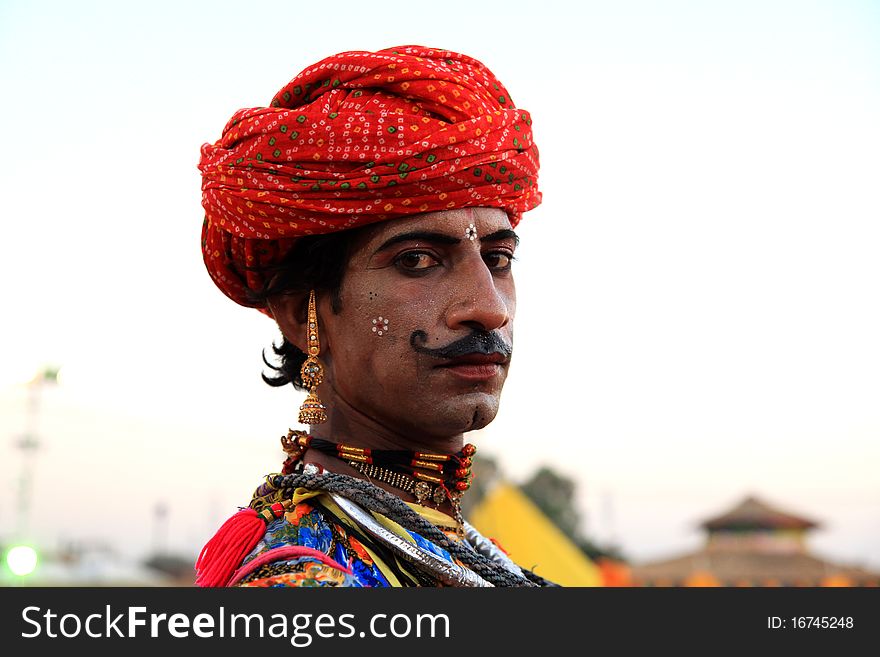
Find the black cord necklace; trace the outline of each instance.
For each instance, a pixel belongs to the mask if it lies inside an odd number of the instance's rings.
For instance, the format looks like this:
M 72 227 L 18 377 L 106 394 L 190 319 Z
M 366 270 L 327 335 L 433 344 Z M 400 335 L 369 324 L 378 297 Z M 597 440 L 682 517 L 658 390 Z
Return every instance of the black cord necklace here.
M 291 430 L 281 440 L 282 447 L 288 456 L 281 471 L 288 475 L 302 459 L 307 450 L 312 449 L 344 461 L 369 479 L 375 479 L 414 496 L 420 504 L 432 504 L 436 507 L 448 499 L 457 521 L 461 522 L 460 500 L 463 493 L 470 487 L 473 476 L 471 472 L 472 458 L 476 451 L 475 445 L 467 444 L 456 454 L 446 454 L 408 450 L 386 450 L 357 447 L 314 437 L 302 431 Z

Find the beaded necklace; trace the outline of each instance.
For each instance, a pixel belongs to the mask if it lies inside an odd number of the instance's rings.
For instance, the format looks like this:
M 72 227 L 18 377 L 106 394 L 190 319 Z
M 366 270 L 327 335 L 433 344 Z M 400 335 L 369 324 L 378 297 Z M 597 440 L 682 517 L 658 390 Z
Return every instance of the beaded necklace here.
M 309 448 L 340 459 L 369 479 L 375 479 L 414 496 L 419 504 L 437 507 L 448 499 L 452 508 L 455 519 L 463 526 L 460 502 L 462 494 L 470 487 L 473 477 L 471 473 L 472 458 L 476 451 L 475 445 L 467 444 L 456 454 L 445 454 L 407 450 L 385 450 L 357 447 L 314 437 L 302 431 L 289 430 L 288 434 L 281 438 L 282 448 L 288 456 L 281 471 L 285 474 L 290 474 Z

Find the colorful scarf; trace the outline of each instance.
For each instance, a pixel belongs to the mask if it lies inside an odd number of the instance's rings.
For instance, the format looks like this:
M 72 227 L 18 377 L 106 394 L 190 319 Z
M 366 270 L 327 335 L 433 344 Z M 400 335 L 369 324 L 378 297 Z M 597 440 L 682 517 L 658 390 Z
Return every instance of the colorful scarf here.
M 265 280 L 259 269 L 278 264 L 299 237 L 339 231 L 379 221 L 433 211 L 473 206 L 503 208 L 515 227 L 524 212 L 537 206 L 542 199 L 537 187 L 539 162 L 528 112 L 515 107 L 506 89 L 480 61 L 454 52 L 410 46 L 371 52 L 354 51 L 337 54 L 305 69 L 275 95 L 269 107 L 242 109 L 233 114 L 217 143 L 202 145 L 200 162 L 205 218 L 202 234 L 203 255 L 210 275 L 225 294 L 242 305 L 255 306 L 250 293 L 264 288 Z

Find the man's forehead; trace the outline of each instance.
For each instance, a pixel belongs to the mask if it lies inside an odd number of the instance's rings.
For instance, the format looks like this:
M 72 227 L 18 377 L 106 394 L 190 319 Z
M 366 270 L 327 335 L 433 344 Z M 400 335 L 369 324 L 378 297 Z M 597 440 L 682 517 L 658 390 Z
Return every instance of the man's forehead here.
M 458 238 L 466 238 L 466 231 L 472 223 L 480 235 L 489 234 L 512 227 L 506 212 L 498 208 L 485 208 L 479 207 L 447 210 L 432 212 L 390 220 L 373 225 L 366 235 L 363 244 L 369 245 L 382 243 L 399 235 L 418 232 L 429 232 L 442 234 Z

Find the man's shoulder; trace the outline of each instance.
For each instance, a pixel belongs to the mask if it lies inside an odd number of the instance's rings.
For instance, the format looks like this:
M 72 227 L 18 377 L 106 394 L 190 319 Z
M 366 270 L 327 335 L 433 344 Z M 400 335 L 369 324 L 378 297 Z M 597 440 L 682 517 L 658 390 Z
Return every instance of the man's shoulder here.
M 334 519 L 315 504 L 304 500 L 285 510 L 282 516 L 268 522 L 265 532 L 238 568 L 229 584 L 244 586 L 322 586 L 346 585 L 347 568 L 332 558 L 335 542 Z
M 329 556 L 333 543 L 332 518 L 322 509 L 307 501 L 301 501 L 288 510 L 280 517 L 269 522 L 264 535 L 243 562 L 245 564 L 268 551 L 288 547 L 303 547 Z

